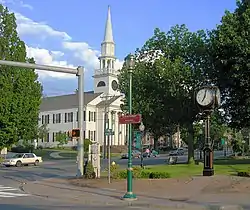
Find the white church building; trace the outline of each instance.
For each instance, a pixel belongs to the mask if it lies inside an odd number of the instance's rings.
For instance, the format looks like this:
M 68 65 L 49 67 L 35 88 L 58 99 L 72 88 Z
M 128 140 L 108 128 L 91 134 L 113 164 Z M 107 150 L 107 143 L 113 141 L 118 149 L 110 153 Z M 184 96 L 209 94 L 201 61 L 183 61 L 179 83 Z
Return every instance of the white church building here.
M 101 55 L 99 58 L 100 64 L 99 69 L 95 69 L 93 77 L 94 81 L 94 90 L 89 92 L 84 92 L 84 138 L 99 142 L 103 144 L 105 136 L 104 127 L 104 119 L 105 107 L 107 111 L 109 126 L 115 132 L 110 141 L 111 145 L 124 145 L 126 141 L 126 126 L 118 124 L 118 116 L 121 112 L 120 107 L 123 97 L 120 92 L 117 91 L 118 86 L 117 69 L 114 69 L 116 59 L 115 56 L 115 44 L 113 38 L 110 8 L 108 8 L 108 13 L 106 23 L 104 39 L 101 45 Z M 38 145 L 46 147 L 53 147 L 57 145 L 56 138 L 57 133 L 70 131 L 75 128 L 78 128 L 78 97 L 77 92 L 73 94 L 50 97 L 43 98 L 40 108 L 39 121 L 39 126 L 46 125 L 48 130 L 48 132 L 43 139 L 38 139 Z M 72 146 L 76 145 L 76 141 L 73 139 L 69 139 L 67 146 Z

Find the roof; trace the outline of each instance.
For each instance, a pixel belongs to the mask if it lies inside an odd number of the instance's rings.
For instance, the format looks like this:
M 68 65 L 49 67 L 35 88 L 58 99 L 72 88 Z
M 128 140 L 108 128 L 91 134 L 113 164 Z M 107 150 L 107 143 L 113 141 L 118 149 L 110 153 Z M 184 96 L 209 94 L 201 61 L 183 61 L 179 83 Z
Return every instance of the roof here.
M 112 43 L 114 42 L 113 37 L 112 26 L 111 17 L 110 6 L 108 6 L 108 11 L 106 23 L 105 27 L 105 31 L 104 38 L 103 42 L 112 42 Z
M 119 98 L 121 97 L 119 96 L 115 96 L 109 100 L 104 101 L 106 100 L 99 102 L 101 103 L 99 103 L 96 105 L 100 107 L 101 106 L 109 105 L 113 103 L 113 102 Z
M 75 94 L 63 95 L 59 96 L 47 97 L 42 99 L 42 102 L 40 106 L 40 110 L 41 112 L 48 111 L 65 109 L 78 108 L 78 96 L 76 92 Z M 103 93 L 95 93 L 92 91 L 88 92 L 84 92 L 84 105 L 86 105 L 94 99 L 102 94 Z

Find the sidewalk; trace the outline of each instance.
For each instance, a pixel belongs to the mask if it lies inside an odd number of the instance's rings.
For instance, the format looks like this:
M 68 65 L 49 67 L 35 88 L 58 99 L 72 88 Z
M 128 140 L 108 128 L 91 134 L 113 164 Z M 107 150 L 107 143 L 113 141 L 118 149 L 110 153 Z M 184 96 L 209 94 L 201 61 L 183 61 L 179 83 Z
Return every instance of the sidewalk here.
M 212 177 L 195 177 L 191 179 L 182 179 L 176 180 L 172 179 L 166 180 L 134 180 L 134 192 L 138 195 L 138 200 L 131 203 L 129 203 L 120 199 L 125 193 L 126 181 L 119 181 L 108 184 L 106 180 L 77 180 L 82 181 L 82 186 L 73 186 L 79 183 L 75 180 L 71 180 L 71 185 L 64 180 L 56 179 L 49 179 L 38 182 L 31 182 L 23 185 L 23 190 L 27 193 L 51 199 L 62 200 L 72 203 L 76 203 L 96 205 L 115 205 L 121 207 L 130 205 L 135 206 L 142 206 L 153 209 L 188 209 L 192 210 L 199 209 L 250 209 L 249 201 L 250 181 L 246 179 L 240 179 L 236 178 L 234 181 L 231 177 L 219 176 Z

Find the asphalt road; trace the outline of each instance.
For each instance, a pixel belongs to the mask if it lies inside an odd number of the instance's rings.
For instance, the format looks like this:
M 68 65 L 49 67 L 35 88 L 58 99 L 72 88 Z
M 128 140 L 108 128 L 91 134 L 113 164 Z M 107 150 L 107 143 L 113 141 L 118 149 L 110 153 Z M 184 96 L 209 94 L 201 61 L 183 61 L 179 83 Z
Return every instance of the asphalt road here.
M 45 161 L 42 165 L 38 166 L 34 166 L 22 167 L 18 168 L 14 167 L 7 168 L 3 167 L 0 168 L 0 210 L 14 210 L 12 209 L 20 210 L 36 210 L 34 209 L 43 210 L 71 209 L 74 210 L 83 209 L 83 208 L 96 210 L 101 209 L 128 209 L 131 207 L 125 207 L 107 206 L 107 208 L 103 207 L 96 207 L 79 204 L 71 203 L 63 203 L 63 201 L 54 200 L 50 200 L 46 198 L 37 197 L 32 195 L 28 195 L 21 191 L 20 187 L 22 183 L 25 183 L 34 181 L 38 181 L 49 178 L 61 178 L 66 177 L 75 176 L 76 172 L 76 165 L 75 161 L 71 160 L 56 160 L 52 161 Z M 154 165 L 163 164 L 168 157 L 169 156 L 164 155 L 154 158 L 144 158 L 144 165 Z M 123 159 L 123 160 L 115 158 L 117 159 L 113 159 L 116 163 L 125 168 L 127 164 L 127 160 Z M 177 157 L 179 162 L 183 162 L 187 161 L 187 155 Z M 214 154 L 215 157 L 223 156 L 223 151 L 216 151 Z M 133 159 L 133 165 L 140 165 L 140 159 Z M 103 165 L 107 165 L 107 160 L 103 160 Z M 139 209 L 147 209 L 149 208 L 143 207 L 136 207 Z

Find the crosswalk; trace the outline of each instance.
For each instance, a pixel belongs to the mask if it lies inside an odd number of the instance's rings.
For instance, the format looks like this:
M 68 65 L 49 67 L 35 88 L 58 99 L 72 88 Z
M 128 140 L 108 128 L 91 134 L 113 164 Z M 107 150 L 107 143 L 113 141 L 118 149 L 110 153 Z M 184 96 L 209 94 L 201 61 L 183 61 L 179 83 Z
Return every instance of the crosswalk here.
M 14 188 L 1 185 L 0 186 L 0 198 L 7 198 L 22 197 L 29 196 L 29 194 L 21 193 L 19 189 L 18 188 Z

